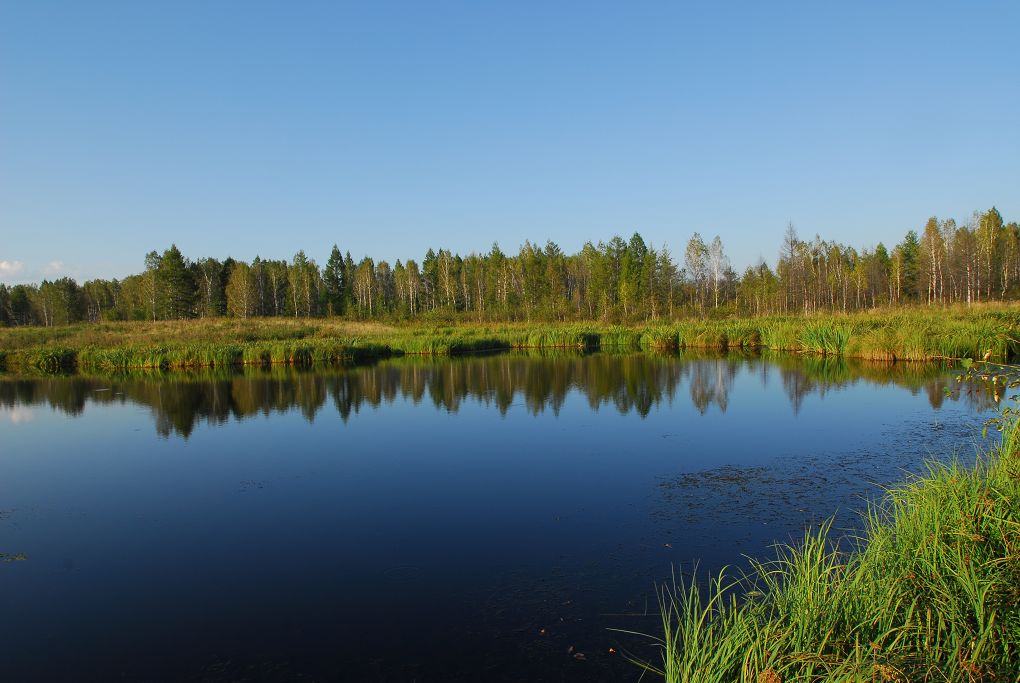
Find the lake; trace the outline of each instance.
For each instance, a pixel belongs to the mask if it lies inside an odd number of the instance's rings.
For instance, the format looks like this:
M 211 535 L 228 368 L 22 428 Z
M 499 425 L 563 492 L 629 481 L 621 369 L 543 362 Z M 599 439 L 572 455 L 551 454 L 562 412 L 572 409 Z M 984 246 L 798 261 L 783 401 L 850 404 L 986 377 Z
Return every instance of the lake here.
M 614 628 L 658 634 L 654 586 L 668 580 L 745 564 L 744 555 L 765 556 L 775 541 L 790 541 L 834 514 L 836 526 L 853 530 L 865 501 L 935 457 L 972 460 L 992 401 L 981 391 L 956 382 L 953 370 L 931 365 L 858 363 L 818 358 L 607 353 L 521 353 L 434 359 L 402 358 L 362 367 L 305 371 L 283 367 L 215 372 L 21 378 L 0 374 L 0 671 L 6 680 L 614 681 L 636 681 L 641 673 L 610 648 L 656 658 L 648 641 L 610 631 Z

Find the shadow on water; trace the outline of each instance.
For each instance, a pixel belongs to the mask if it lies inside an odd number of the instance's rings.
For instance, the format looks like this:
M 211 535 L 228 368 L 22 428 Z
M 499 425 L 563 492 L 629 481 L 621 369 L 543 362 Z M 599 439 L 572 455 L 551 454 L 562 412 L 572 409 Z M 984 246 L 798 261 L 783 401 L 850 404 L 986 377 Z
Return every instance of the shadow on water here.
M 932 408 L 939 408 L 945 400 L 965 401 L 978 411 L 994 407 L 991 392 L 956 382 L 951 369 L 944 364 L 870 362 L 828 357 L 691 353 L 675 354 L 533 351 L 440 358 L 404 357 L 356 367 L 304 370 L 289 366 L 165 372 L 145 371 L 108 376 L 14 377 L 0 374 L 0 407 L 45 405 L 70 415 L 80 415 L 89 403 L 104 405 L 131 403 L 151 408 L 159 435 L 188 437 L 198 423 L 222 424 L 228 420 L 298 410 L 311 423 L 330 403 L 344 422 L 363 409 L 402 400 L 431 404 L 437 409 L 456 413 L 464 401 L 473 400 L 505 413 L 520 400 L 530 413 L 558 412 L 572 389 L 582 393 L 593 410 L 605 408 L 646 416 L 653 407 L 686 398 L 702 415 L 713 406 L 724 413 L 728 409 L 735 378 L 741 371 L 754 373 L 765 386 L 777 376 L 794 412 L 798 412 L 807 397 L 824 395 L 861 382 L 904 387 L 915 393 L 925 393 Z

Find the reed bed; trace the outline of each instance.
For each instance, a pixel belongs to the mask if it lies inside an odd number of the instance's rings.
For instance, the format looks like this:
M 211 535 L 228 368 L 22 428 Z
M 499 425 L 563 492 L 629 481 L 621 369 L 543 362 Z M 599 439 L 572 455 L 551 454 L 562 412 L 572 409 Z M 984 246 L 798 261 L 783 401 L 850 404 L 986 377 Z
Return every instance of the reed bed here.
M 392 354 L 391 349 L 383 345 L 363 343 L 355 340 L 310 339 L 298 341 L 281 340 L 237 343 L 207 343 L 171 344 L 150 346 L 136 345 L 113 348 L 98 348 L 90 346 L 79 349 L 63 349 L 47 347 L 14 352 L 8 355 L 8 366 L 50 372 L 69 370 L 94 371 L 120 371 L 130 369 L 174 369 L 282 364 L 305 366 L 320 364 L 346 364 L 382 358 Z
M 657 641 L 662 650 L 662 663 L 637 662 L 672 683 L 895 682 L 918 681 L 1016 681 L 1020 667 L 1020 429 L 1014 421 L 998 448 L 980 458 L 975 466 L 931 464 L 925 476 L 888 491 L 886 499 L 868 510 L 862 537 L 837 541 L 829 524 L 807 532 L 800 545 L 779 547 L 775 559 L 752 563 L 751 572 L 731 581 L 724 572 L 711 579 L 707 589 L 676 579 L 660 591 L 663 634 Z
M 643 332 L 639 340 L 639 344 L 641 348 L 659 351 L 675 351 L 681 349 L 681 336 L 676 327 L 670 326 L 664 326 L 647 329 Z
M 846 325 L 837 325 L 829 323 L 807 325 L 800 332 L 799 339 L 802 350 L 822 355 L 844 355 L 852 335 L 850 327 Z
M 420 324 L 391 325 L 327 319 L 209 319 L 185 321 L 100 323 L 48 328 L 0 328 L 0 367 L 26 367 L 49 371 L 77 367 L 186 367 L 242 364 L 336 362 L 390 355 L 444 355 L 506 349 L 646 349 L 670 352 L 685 349 L 733 350 L 754 349 L 876 360 L 982 359 L 1009 360 L 1020 354 L 1020 307 L 1004 305 L 965 309 L 899 309 L 842 315 L 778 316 L 759 318 L 696 319 L 631 326 L 609 326 L 592 323 L 552 323 L 458 324 L 439 327 Z

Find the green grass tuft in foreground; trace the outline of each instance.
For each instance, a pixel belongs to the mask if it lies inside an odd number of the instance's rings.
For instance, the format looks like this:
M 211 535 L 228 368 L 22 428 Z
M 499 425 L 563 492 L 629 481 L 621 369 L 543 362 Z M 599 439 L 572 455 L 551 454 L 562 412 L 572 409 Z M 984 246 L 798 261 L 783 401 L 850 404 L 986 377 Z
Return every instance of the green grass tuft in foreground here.
M 799 546 L 780 546 L 775 560 L 752 563 L 751 573 L 733 582 L 724 573 L 712 579 L 706 592 L 692 582 L 671 583 L 659 593 L 663 624 L 662 664 L 638 663 L 673 683 L 781 683 L 795 681 L 872 683 L 878 681 L 1017 681 L 1020 674 L 1020 427 L 1015 421 L 1006 431 L 1000 446 L 969 469 L 958 464 L 929 466 L 927 475 L 889 491 L 886 500 L 868 511 L 864 533 L 849 552 L 838 551 L 829 525 L 807 532 Z

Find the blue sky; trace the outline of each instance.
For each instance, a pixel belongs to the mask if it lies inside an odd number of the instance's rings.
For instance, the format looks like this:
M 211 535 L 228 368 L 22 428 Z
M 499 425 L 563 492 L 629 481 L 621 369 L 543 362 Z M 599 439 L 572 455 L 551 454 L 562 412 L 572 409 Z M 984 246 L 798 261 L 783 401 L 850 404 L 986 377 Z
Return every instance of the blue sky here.
M 391 261 L 420 257 L 430 245 L 465 253 L 552 239 L 566 250 L 637 230 L 650 242 L 681 252 L 692 232 L 720 236 L 738 270 L 762 256 L 773 262 L 788 220 L 801 232 L 863 246 L 896 241 L 931 215 L 963 219 L 995 204 L 1007 220 L 1020 219 L 1020 3 L 830 3 L 364 2 L 0 2 L 0 282 L 34 281 L 46 276 L 119 277 L 142 269 L 144 252 L 177 243 L 187 256 L 289 258 L 299 248 L 323 263 L 331 246 Z

